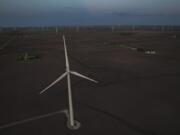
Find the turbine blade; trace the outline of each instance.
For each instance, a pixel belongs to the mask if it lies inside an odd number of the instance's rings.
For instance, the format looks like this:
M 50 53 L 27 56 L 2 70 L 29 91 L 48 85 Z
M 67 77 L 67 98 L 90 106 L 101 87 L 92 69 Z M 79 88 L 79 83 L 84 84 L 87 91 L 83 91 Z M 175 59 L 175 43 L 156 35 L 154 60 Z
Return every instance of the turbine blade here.
M 95 80 L 83 75 L 79 73 L 74 71 L 70 71 L 70 73 L 74 75 L 88 80 L 93 82 L 97 83 L 99 82 Z
M 63 35 L 64 48 L 65 55 L 66 67 L 67 68 L 69 68 L 69 63 L 67 51 L 66 42 L 65 36 Z
M 62 112 L 62 110 L 60 111 L 53 112 L 46 114 L 42 115 L 33 117 L 18 121 L 13 122 L 2 126 L 0 126 L 0 130 L 7 128 L 8 128 L 19 125 L 24 124 L 28 122 L 30 122 L 44 118 L 59 114 L 60 113 L 67 113 L 63 110 Z
M 53 82 L 48 86 L 40 92 L 40 94 L 44 93 L 44 92 L 54 85 L 61 80 L 67 75 L 67 72 L 64 73 Z

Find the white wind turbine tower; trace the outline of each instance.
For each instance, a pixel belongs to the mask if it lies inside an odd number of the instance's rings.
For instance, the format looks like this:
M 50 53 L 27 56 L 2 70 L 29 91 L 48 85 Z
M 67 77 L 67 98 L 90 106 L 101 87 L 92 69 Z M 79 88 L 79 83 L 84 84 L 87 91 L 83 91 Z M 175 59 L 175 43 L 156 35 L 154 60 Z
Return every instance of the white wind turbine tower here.
M 59 31 L 57 26 L 55 29 L 56 34 L 58 34 Z
M 64 78 L 67 77 L 68 93 L 69 110 L 70 111 L 65 110 L 65 112 L 67 116 L 68 120 L 67 124 L 68 128 L 72 129 L 74 130 L 79 128 L 80 127 L 80 123 L 78 121 L 74 120 L 74 115 L 73 104 L 72 97 L 71 82 L 71 78 L 70 76 L 71 74 L 88 80 L 93 82 L 98 83 L 98 81 L 96 81 L 77 72 L 73 71 L 70 70 L 69 62 L 68 57 L 67 51 L 66 44 L 65 36 L 63 35 L 64 48 L 65 54 L 66 70 L 66 72 L 64 73 L 48 86 L 39 93 L 41 94 L 43 93 L 57 83 Z

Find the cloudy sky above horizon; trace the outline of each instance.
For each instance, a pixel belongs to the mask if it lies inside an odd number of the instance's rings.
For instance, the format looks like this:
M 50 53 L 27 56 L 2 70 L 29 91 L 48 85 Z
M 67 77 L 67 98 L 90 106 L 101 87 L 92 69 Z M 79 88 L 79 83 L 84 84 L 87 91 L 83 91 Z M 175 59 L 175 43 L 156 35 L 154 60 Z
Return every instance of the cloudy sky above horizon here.
M 17 26 L 54 25 L 111 25 L 116 24 L 139 25 L 143 24 L 144 25 L 180 25 L 180 0 L 151 0 L 147 1 L 143 0 L 0 0 L 0 26 Z

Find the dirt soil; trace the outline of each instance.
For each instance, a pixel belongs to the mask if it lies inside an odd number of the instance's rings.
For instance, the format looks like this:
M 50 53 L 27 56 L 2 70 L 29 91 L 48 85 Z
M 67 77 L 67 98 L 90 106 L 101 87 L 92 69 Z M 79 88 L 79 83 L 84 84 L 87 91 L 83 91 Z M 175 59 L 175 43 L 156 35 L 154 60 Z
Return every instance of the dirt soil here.
M 14 40 L 9 43 L 4 49 L 0 50 L 0 131 L 0 135 L 180 135 L 179 109 L 180 99 L 180 66 L 180 32 L 172 31 L 127 31 L 95 30 L 84 29 L 77 31 L 69 30 L 59 30 L 58 35 L 55 30 L 37 31 L 20 31 Z M 71 69 L 81 73 L 99 81 L 97 84 L 72 76 L 72 86 L 75 115 L 76 120 L 81 121 L 81 128 L 77 130 L 69 130 L 66 125 L 67 119 L 65 115 L 61 113 L 21 124 L 13 125 L 6 128 L 1 128 L 4 125 L 61 110 L 68 108 L 66 79 L 60 82 L 43 94 L 39 94 L 40 91 L 53 81 L 65 71 L 64 51 L 62 37 L 64 33 L 66 37 Z M 37 56 L 39 58 L 25 61 L 19 61 L 17 57 L 26 53 Z M 0 39 L 1 45 L 15 35 L 5 33 L 1 33 Z M 156 54 L 147 54 L 130 48 L 152 49 Z

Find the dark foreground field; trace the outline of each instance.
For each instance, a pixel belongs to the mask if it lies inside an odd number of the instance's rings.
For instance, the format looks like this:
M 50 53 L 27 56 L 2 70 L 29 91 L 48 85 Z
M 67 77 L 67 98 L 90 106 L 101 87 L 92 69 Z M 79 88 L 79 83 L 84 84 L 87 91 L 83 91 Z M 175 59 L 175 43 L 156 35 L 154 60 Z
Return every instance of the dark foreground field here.
M 1 48 L 0 53 L 0 135 L 112 135 L 180 135 L 180 121 L 179 117 L 180 111 L 179 107 L 180 101 L 180 66 L 180 32 L 170 31 L 123 31 L 97 30 L 81 30 L 77 31 L 71 30 L 60 30 L 56 35 L 55 30 L 43 31 L 21 31 L 13 33 L 1 32 L 0 37 Z M 47 117 L 20 124 L 13 126 L 13 122 L 19 121 L 61 110 L 67 108 L 67 90 L 66 79 L 59 83 L 40 96 L 39 92 L 65 71 L 64 48 L 63 50 L 62 32 L 66 37 L 69 56 L 72 69 L 86 75 L 99 81 L 98 85 L 94 83 L 72 76 L 72 85 L 74 102 L 75 114 L 76 119 L 81 122 L 82 126 L 79 130 L 73 131 L 69 130 L 66 126 L 66 118 L 64 114 L 60 113 Z M 37 58 L 25 61 L 18 58 L 26 53 L 33 56 L 38 56 Z M 144 53 L 149 49 L 156 53 L 150 54 Z M 3 124 L 10 127 L 3 128 Z

